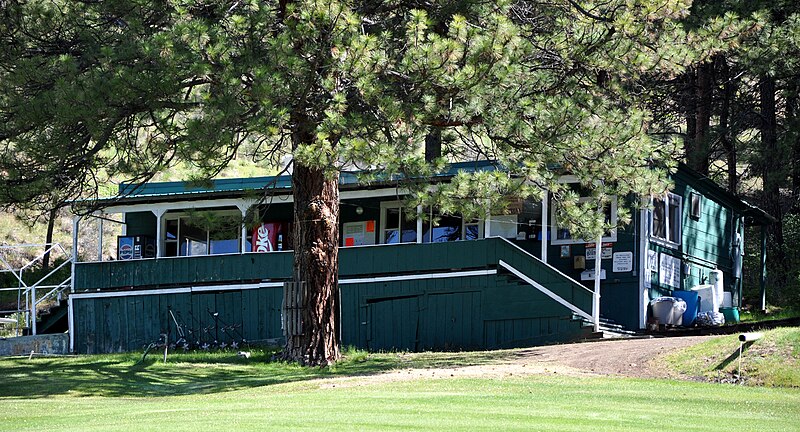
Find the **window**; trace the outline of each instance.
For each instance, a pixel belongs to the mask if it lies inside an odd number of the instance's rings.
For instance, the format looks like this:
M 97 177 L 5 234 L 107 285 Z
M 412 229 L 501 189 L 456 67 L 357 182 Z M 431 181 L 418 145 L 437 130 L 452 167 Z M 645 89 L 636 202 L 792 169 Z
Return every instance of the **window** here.
M 682 196 L 672 193 L 668 193 L 663 196 L 653 198 L 652 203 L 650 231 L 651 238 L 665 242 L 672 245 L 681 245 L 682 223 Z
M 702 212 L 702 206 L 701 195 L 695 192 L 690 193 L 691 201 L 691 212 L 690 216 L 695 220 L 699 220 Z
M 589 243 L 593 243 L 595 239 L 584 239 L 574 238 L 569 229 L 561 225 L 558 220 L 556 205 L 553 205 L 551 212 L 552 223 L 551 228 L 551 243 L 555 245 Z M 611 197 L 611 199 L 604 209 L 605 223 L 612 227 L 617 226 L 617 197 Z M 615 242 L 617 239 L 617 229 L 613 228 L 603 233 L 602 242 Z M 580 203 L 592 200 L 590 197 L 582 197 L 577 201 Z
M 416 214 L 412 215 L 408 214 L 409 210 L 403 207 L 402 202 L 383 202 L 381 205 L 381 243 L 385 244 L 417 242 L 417 229 Z
M 234 212 L 209 212 L 210 217 L 191 217 L 187 215 L 173 215 L 165 216 L 164 256 L 195 256 L 219 254 L 236 253 L 240 252 L 241 238 L 241 227 L 240 220 Z
M 439 213 L 436 209 L 428 210 L 427 218 L 423 222 L 423 229 L 422 242 L 426 243 L 445 242 L 463 240 L 472 240 L 480 238 L 482 234 L 482 225 L 478 219 L 466 221 L 460 215 L 448 215 Z

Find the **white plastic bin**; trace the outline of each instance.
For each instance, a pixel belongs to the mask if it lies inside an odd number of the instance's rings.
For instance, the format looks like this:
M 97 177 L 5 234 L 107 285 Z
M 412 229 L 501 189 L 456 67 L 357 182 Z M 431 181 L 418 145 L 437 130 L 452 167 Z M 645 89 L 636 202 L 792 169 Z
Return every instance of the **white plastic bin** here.
M 698 293 L 700 304 L 699 313 L 707 312 L 718 312 L 722 298 L 715 295 L 715 289 L 714 285 L 706 284 L 704 285 L 699 285 L 691 288 L 692 291 L 696 291 Z
M 661 324 L 671 325 L 675 326 L 682 325 L 683 314 L 686 310 L 687 306 L 685 300 L 673 297 L 660 297 L 651 301 L 653 316 L 659 320 L 657 321 Z
M 732 300 L 732 293 L 730 292 L 724 292 L 723 295 L 723 300 L 721 306 L 721 307 L 725 308 L 729 308 L 733 307 Z
M 714 294 L 716 298 L 717 310 L 722 306 L 724 298 L 723 279 L 723 274 L 721 270 L 712 270 L 709 274 L 709 284 L 714 285 Z

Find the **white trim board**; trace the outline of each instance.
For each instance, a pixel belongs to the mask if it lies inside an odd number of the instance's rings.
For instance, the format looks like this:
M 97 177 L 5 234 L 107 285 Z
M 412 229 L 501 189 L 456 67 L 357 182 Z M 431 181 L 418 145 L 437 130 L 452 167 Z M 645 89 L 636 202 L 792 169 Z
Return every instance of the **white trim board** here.
M 70 298 L 78 299 L 101 298 L 111 298 L 118 297 L 185 293 L 219 291 L 226 291 L 243 290 L 283 286 L 283 282 L 260 282 L 262 283 L 242 284 L 214 285 L 172 288 L 149 290 L 102 292 L 73 293 Z M 371 283 L 413 280 L 438 279 L 458 277 L 468 277 L 490 275 L 496 274 L 498 270 L 477 270 L 469 271 L 392 276 L 343 279 L 338 282 L 342 285 L 361 283 Z

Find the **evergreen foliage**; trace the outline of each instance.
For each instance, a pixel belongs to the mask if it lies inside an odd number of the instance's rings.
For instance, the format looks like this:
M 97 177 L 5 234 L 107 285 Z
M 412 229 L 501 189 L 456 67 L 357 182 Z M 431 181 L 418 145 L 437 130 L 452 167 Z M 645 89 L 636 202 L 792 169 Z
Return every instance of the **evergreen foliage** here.
M 341 171 L 364 171 L 364 181 L 375 175 L 395 175 L 415 191 L 410 205 L 438 203 L 443 209 L 481 215 L 488 206 L 498 206 L 508 194 L 539 197 L 545 188 L 555 193 L 560 211 L 575 225 L 574 233 L 591 239 L 606 228 L 600 211 L 612 195 L 644 195 L 665 190 L 664 174 L 675 166 L 676 142 L 652 137 L 653 118 L 638 85 L 646 73 L 678 74 L 695 51 L 686 41 L 698 33 L 686 32 L 678 22 L 689 12 L 687 0 L 460 1 L 414 2 L 333 0 L 329 1 L 182 0 L 92 1 L 7 1 L 0 24 L 0 180 L 0 203 L 25 203 L 58 189 L 64 197 L 84 196 L 108 175 L 141 182 L 181 160 L 197 166 L 199 179 L 217 175 L 245 146 L 256 158 L 278 160 L 285 154 L 293 155 L 296 235 L 295 278 L 312 281 L 307 320 L 315 343 L 335 337 L 336 244 L 339 194 L 331 191 Z M 413 182 L 440 169 L 451 160 L 492 159 L 506 170 L 461 176 L 431 192 L 423 182 Z M 328 345 L 309 348 L 297 359 L 312 364 L 335 362 L 339 352 Z M 593 191 L 593 201 L 579 205 L 576 194 L 556 180 L 567 172 Z M 421 144 L 430 136 L 441 136 L 442 157 L 427 161 Z M 706 36 L 703 41 L 713 47 L 726 43 Z

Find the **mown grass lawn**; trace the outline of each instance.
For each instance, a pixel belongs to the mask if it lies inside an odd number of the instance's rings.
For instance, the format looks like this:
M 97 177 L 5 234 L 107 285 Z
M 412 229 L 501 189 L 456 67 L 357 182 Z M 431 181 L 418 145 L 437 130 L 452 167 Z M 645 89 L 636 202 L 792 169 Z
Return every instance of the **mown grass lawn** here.
M 791 387 L 800 388 L 800 327 L 785 327 L 764 331 L 762 338 L 750 344 L 745 345 L 741 359 L 739 357 L 739 345 L 738 334 L 719 337 L 681 350 L 658 359 L 660 365 L 684 375 L 694 376 L 710 380 L 742 382 L 749 385 Z
M 800 430 L 800 392 L 793 389 L 748 387 L 677 381 L 565 376 L 557 374 L 499 378 L 453 378 L 388 381 L 361 377 L 343 381 L 326 381 L 324 386 L 317 378 L 374 374 L 398 367 L 440 366 L 491 363 L 504 352 L 487 353 L 409 355 L 356 353 L 334 370 L 306 369 L 280 363 L 265 363 L 266 353 L 242 360 L 229 353 L 172 356 L 167 364 L 152 362 L 136 366 L 134 355 L 97 356 L 57 359 L 0 359 L 0 431 L 115 430 L 209 431 L 214 430 L 548 430 L 617 431 L 621 430 L 742 431 Z

